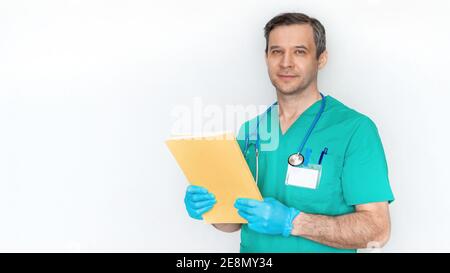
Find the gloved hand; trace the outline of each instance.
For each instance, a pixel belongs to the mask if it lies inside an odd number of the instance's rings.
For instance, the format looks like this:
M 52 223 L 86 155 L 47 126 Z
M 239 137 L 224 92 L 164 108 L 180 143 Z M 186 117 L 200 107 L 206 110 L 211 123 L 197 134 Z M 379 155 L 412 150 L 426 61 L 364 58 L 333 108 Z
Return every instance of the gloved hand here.
M 202 220 L 203 218 L 203 214 L 213 208 L 213 207 L 216 202 L 216 200 L 213 194 L 208 192 L 206 188 L 199 186 L 189 185 L 186 191 L 184 202 L 185 202 L 186 209 L 190 217 L 195 219 Z
M 240 198 L 236 200 L 234 207 L 235 206 L 238 210 L 239 215 L 246 219 L 248 222 L 248 227 L 257 232 L 274 235 L 282 235 L 286 237 L 290 236 L 292 229 L 292 223 L 294 219 L 300 212 L 294 208 L 290 208 L 273 198 L 264 198 L 264 201 L 260 201 L 246 198 Z

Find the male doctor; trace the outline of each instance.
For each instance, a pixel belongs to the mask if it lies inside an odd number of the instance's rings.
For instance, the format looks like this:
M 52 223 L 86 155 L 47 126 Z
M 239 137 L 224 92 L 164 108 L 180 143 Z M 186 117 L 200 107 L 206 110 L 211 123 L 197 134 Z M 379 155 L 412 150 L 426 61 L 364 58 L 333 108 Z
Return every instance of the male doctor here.
M 325 29 L 319 21 L 301 13 L 283 13 L 271 19 L 264 28 L 266 41 L 265 58 L 270 79 L 276 90 L 277 102 L 264 113 L 252 120 L 248 121 L 241 127 L 238 137 L 238 141 L 265 201 L 240 198 L 236 200 L 235 206 L 241 216 L 247 220 L 249 224 L 215 224 L 216 228 L 227 233 L 241 229 L 241 252 L 356 252 L 357 248 L 382 247 L 388 241 L 390 234 L 390 219 L 388 205 L 394 198 L 389 184 L 387 165 L 383 148 L 376 126 L 368 117 L 348 107 L 333 97 L 324 95 L 318 90 L 317 81 L 318 71 L 325 66 L 327 59 Z M 213 208 L 216 201 L 214 197 L 207 189 L 196 186 L 188 186 L 185 198 L 186 209 L 192 218 L 201 219 L 203 214 Z M 261 143 L 267 140 L 267 131 L 276 136 L 276 149 L 264 149 Z M 276 122 L 272 122 L 269 116 L 274 117 Z

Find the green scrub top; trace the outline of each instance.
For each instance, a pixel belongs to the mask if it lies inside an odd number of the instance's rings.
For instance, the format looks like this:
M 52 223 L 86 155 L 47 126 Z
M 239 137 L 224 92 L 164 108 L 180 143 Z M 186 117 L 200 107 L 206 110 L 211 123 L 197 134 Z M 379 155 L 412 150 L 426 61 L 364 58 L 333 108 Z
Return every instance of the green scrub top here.
M 321 100 L 317 101 L 301 114 L 283 135 L 279 123 L 277 105 L 272 107 L 272 115 L 263 114 L 259 116 L 260 120 L 260 127 L 261 149 L 259 155 L 259 176 L 258 187 L 263 197 L 273 197 L 289 207 L 293 207 L 306 213 L 334 216 L 348 214 L 355 211 L 355 205 L 385 201 L 392 202 L 394 198 L 388 179 L 388 169 L 382 144 L 375 124 L 366 116 L 346 106 L 331 96 L 326 96 L 326 105 L 323 113 L 302 151 L 304 155 L 307 148 L 311 149 L 310 164 L 318 164 L 319 157 L 324 148 L 328 148 L 327 154 L 323 156 L 320 181 L 316 189 L 312 189 L 288 185 L 285 182 L 289 156 L 297 151 L 302 140 L 321 106 Z M 262 234 L 249 229 L 247 224 L 243 224 L 241 231 L 240 252 L 356 252 L 356 249 L 339 249 L 324 245 L 302 237 L 294 236 L 287 237 Z M 240 148 L 244 153 L 245 141 L 245 131 L 249 132 L 251 145 L 246 157 L 247 163 L 255 178 L 255 148 L 256 117 L 241 126 L 237 138 Z M 278 134 L 272 130 L 278 130 Z

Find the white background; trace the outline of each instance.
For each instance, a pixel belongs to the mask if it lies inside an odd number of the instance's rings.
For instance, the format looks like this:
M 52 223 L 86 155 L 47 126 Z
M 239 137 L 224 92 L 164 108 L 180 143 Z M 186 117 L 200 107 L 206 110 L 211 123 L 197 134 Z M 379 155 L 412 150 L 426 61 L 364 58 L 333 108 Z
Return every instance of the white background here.
M 0 250 L 5 251 L 139 251 L 164 252 L 185 251 L 238 252 L 240 233 L 226 234 L 200 222 L 189 219 L 184 209 L 183 198 L 187 182 L 163 142 L 170 134 L 174 120 L 170 113 L 177 104 L 191 107 L 195 98 L 200 98 L 205 105 L 268 104 L 274 100 L 274 90 L 268 78 L 263 57 L 264 44 L 263 29 L 265 23 L 280 12 L 293 11 L 304 12 L 320 19 L 326 28 L 330 61 L 320 75 L 320 89 L 372 118 L 378 126 L 384 145 L 390 169 L 390 179 L 396 200 L 391 206 L 392 238 L 383 251 L 450 251 L 450 169 L 448 165 L 450 132 L 448 128 L 450 79 L 448 75 L 450 39 L 448 32 L 450 4 L 446 1 L 377 0 L 363 1 L 194 1 L 12 1 L 1 0 L 0 9 Z

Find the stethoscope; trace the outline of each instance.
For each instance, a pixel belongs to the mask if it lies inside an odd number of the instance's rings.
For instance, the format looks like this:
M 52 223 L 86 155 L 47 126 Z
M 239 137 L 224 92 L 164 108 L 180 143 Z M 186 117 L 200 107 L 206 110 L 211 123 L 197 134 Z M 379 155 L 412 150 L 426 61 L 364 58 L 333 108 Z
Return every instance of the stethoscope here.
M 322 93 L 320 93 L 322 98 L 321 102 L 321 106 L 302 141 L 299 147 L 297 152 L 293 154 L 288 157 L 288 162 L 291 166 L 296 167 L 300 166 L 304 161 L 304 157 L 301 153 L 304 147 L 314 128 L 318 122 L 321 116 L 324 111 L 326 103 L 326 99 Z M 259 123 L 259 117 L 257 117 L 256 120 L 257 123 L 256 130 L 255 155 L 256 159 L 255 167 L 256 175 L 255 174 L 256 179 L 256 183 L 258 183 L 259 155 L 260 146 Z M 248 131 L 246 131 L 245 138 L 245 143 L 244 152 L 246 158 L 249 152 L 250 144 L 250 135 Z M 265 112 L 262 117 L 270 113 L 273 106 L 278 103 L 276 102 L 270 106 Z

